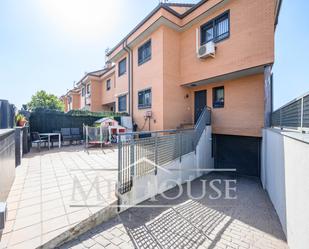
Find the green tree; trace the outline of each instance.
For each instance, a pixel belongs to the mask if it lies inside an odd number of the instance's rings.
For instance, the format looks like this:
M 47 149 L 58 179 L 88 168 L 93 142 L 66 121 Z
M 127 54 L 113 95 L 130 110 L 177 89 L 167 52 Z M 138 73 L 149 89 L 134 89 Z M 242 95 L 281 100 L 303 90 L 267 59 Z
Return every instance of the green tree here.
M 62 101 L 60 101 L 58 97 L 52 94 L 49 94 L 42 90 L 37 92 L 36 93 L 36 94 L 32 96 L 31 101 L 27 104 L 28 108 L 29 109 L 33 111 L 33 110 L 38 109 L 46 109 L 63 111 L 64 109 L 64 105 Z

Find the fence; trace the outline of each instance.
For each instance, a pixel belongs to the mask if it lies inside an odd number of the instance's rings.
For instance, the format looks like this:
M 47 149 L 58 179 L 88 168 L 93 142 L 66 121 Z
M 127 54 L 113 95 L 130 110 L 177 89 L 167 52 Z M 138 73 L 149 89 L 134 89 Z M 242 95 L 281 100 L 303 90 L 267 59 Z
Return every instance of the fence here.
M 309 93 L 299 98 L 294 100 L 272 113 L 272 126 L 279 127 L 295 128 L 298 129 L 309 128 Z
M 74 115 L 66 113 L 50 111 L 36 111 L 31 113 L 30 118 L 30 128 L 31 132 L 35 132 L 46 133 L 55 131 L 59 131 L 62 128 L 79 128 L 82 132 L 83 128 L 83 124 L 88 125 L 92 125 L 96 121 L 104 117 L 104 114 L 92 115 Z M 116 119 L 121 120 L 117 116 Z
M 170 130 L 147 133 L 134 133 L 119 135 L 118 152 L 118 190 L 120 194 L 130 191 L 132 184 L 132 176 L 141 176 L 146 175 L 152 172 L 157 172 L 157 166 L 162 166 L 176 159 L 181 160 L 182 156 L 194 151 L 206 126 L 210 124 L 210 108 L 205 108 L 194 128 L 195 129 L 177 130 Z M 136 138 L 142 136 L 145 138 Z M 150 136 L 145 137 L 146 134 Z
M 9 103 L 7 100 L 0 100 L 0 129 L 2 129 L 13 128 L 15 124 L 15 110 L 14 105 L 10 104 Z

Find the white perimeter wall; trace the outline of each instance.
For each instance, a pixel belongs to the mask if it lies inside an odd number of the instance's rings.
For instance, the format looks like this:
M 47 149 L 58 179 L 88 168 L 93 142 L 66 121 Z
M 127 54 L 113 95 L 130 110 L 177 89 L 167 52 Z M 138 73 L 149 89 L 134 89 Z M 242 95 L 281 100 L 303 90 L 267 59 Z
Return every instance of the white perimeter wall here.
M 135 205 L 156 195 L 172 188 L 179 184 L 185 183 L 186 181 L 195 179 L 206 173 L 211 171 L 199 171 L 199 169 L 213 169 L 214 167 L 213 159 L 211 155 L 211 126 L 207 126 L 204 131 L 197 146 L 196 153 L 192 152 L 182 157 L 181 160 L 177 159 L 161 167 L 157 167 L 157 175 L 153 173 L 143 176 L 133 177 L 133 186 L 130 192 L 120 196 L 120 200 L 122 206 L 121 210 L 126 210 L 130 205 Z
M 264 187 L 267 191 L 280 219 L 283 229 L 287 237 L 288 243 L 291 249 L 296 249 L 309 248 L 309 144 L 305 143 L 283 135 L 278 131 L 271 129 L 266 129 L 263 131 L 262 158 L 261 179 Z

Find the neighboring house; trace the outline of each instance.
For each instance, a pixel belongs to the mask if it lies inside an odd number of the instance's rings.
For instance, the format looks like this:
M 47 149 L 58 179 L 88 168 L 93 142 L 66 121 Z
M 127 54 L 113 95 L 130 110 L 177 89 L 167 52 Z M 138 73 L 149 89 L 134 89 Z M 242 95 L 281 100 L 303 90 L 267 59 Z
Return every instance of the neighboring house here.
M 109 103 L 115 107 L 115 111 L 129 113 L 140 130 L 154 130 L 173 129 L 195 124 L 205 105 L 212 107 L 213 153 L 217 167 L 238 167 L 240 172 L 253 175 L 259 175 L 261 135 L 262 127 L 268 127 L 272 108 L 272 84 L 271 69 L 274 62 L 274 35 L 280 8 L 280 0 L 203 0 L 196 4 L 183 4 L 161 3 L 116 46 L 107 53 L 108 60 L 115 67 L 108 77 L 98 77 L 90 79 L 91 85 L 91 93 L 101 95 L 100 106 L 91 100 L 91 110 L 104 109 Z M 252 165 L 250 169 L 243 169 L 248 162 Z M 110 78 L 110 88 L 105 87 Z M 243 161 L 239 161 L 240 155 Z
M 65 112 L 67 112 L 71 110 L 76 110 L 80 108 L 80 94 L 78 89 L 77 88 L 73 88 L 75 89 L 69 90 L 67 94 L 61 97 L 61 101 L 62 100 L 64 104 L 64 108 Z
M 75 89 L 71 90 L 65 95 L 60 98 L 64 102 L 65 108 L 65 112 L 72 110 L 88 110 L 93 112 L 110 111 L 114 111 L 114 95 L 110 96 L 111 95 L 105 93 L 106 91 L 102 84 L 103 81 L 110 79 L 113 85 L 113 89 L 115 85 L 115 81 L 113 78 L 113 74 L 114 66 L 106 66 L 106 68 L 88 73 L 77 83 Z M 106 100 L 110 100 L 110 102 L 106 102 Z M 112 94 L 114 89 L 111 91 Z

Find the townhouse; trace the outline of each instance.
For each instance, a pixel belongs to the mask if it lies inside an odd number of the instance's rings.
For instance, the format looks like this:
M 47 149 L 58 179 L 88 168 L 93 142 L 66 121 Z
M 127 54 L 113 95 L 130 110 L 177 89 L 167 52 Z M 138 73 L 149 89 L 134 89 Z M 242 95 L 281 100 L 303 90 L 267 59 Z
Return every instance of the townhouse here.
M 261 136 L 262 128 L 269 126 L 272 103 L 272 78 L 271 69 L 274 62 L 274 35 L 281 4 L 281 0 L 203 0 L 196 4 L 161 3 L 107 54 L 108 62 L 107 67 L 100 71 L 87 74 L 76 87 L 81 90 L 79 108 L 87 108 L 93 111 L 110 110 L 128 113 L 141 131 L 172 129 L 194 125 L 205 106 L 212 108 L 213 150 L 216 167 L 237 167 L 241 174 L 259 175 Z M 84 96 L 82 91 L 86 91 L 86 101 Z

